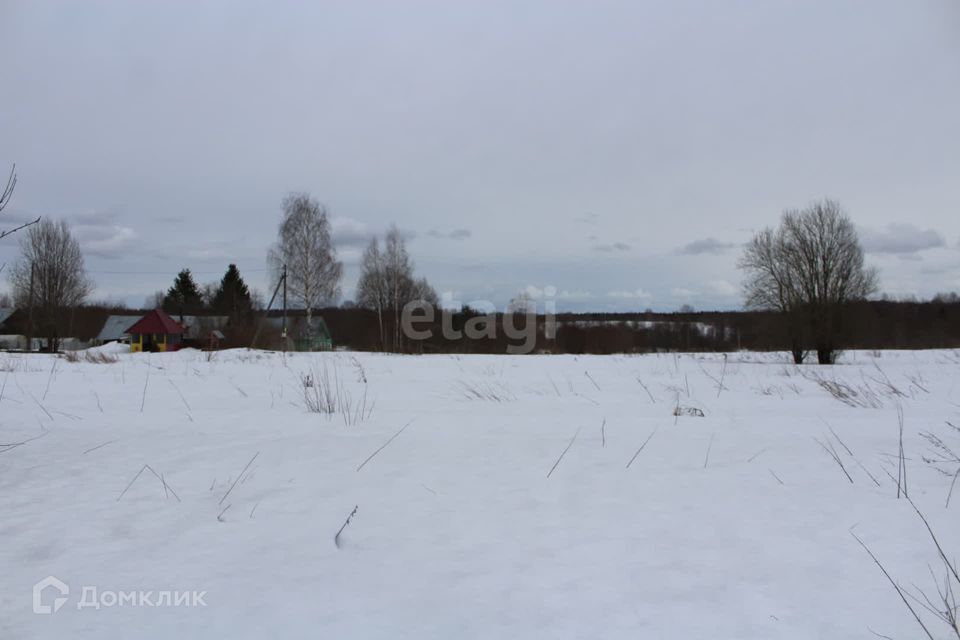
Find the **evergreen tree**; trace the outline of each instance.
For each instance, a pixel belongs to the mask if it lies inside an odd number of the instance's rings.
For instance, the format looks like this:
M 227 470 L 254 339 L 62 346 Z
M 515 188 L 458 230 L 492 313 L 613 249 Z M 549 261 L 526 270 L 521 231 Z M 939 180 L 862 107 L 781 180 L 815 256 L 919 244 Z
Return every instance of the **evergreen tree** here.
M 248 288 L 235 264 L 230 264 L 214 295 L 212 303 L 212 309 L 219 314 L 226 315 L 232 320 L 240 320 L 249 314 L 252 309 L 251 295 Z
M 186 314 L 194 314 L 202 310 L 204 306 L 200 290 L 188 268 L 181 270 L 175 279 L 173 286 L 169 289 L 163 299 L 162 308 L 166 312 L 182 316 Z

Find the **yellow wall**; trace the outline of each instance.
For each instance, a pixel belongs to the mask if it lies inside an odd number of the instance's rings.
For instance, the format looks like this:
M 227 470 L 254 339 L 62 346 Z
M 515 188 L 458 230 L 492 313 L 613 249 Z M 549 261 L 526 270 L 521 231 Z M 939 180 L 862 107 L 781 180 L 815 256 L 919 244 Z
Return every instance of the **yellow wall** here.
M 166 334 L 153 334 L 153 342 L 158 352 L 165 352 L 167 349 L 167 338 Z M 143 351 L 143 334 L 135 334 L 131 336 L 131 352 L 135 353 Z

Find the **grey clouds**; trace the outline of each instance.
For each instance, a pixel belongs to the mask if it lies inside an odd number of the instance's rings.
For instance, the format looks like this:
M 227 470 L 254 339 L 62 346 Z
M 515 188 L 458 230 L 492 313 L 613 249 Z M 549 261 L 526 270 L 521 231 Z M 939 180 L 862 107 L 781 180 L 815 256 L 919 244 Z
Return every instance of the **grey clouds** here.
M 290 191 L 306 191 L 328 206 L 346 272 L 344 295 L 351 298 L 361 246 L 394 223 L 406 232 L 417 268 L 451 299 L 507 302 L 519 289 L 557 287 L 559 306 L 576 310 L 739 306 L 738 247 L 760 227 L 776 224 L 781 211 L 825 196 L 839 200 L 860 228 L 870 263 L 880 267 L 882 289 L 899 296 L 960 288 L 960 251 L 944 239 L 960 237 L 960 9 L 955 1 L 742 2 L 276 2 L 69 3 L 0 1 L 0 170 L 17 161 L 21 182 L 4 218 L 48 215 L 73 222 L 101 296 L 139 303 L 186 265 L 209 281 L 235 261 L 253 286 L 266 287 L 265 250 L 275 238 L 282 197 Z M 0 245 L 0 263 L 16 255 L 15 241 Z

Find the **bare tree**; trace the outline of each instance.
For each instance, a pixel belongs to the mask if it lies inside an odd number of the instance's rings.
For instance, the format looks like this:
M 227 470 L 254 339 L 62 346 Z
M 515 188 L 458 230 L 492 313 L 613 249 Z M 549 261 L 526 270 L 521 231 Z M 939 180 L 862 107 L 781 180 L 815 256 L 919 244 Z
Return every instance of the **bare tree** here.
M 72 235 L 65 221 L 44 220 L 30 228 L 20 240 L 21 255 L 11 269 L 10 278 L 13 289 L 14 300 L 18 308 L 27 309 L 32 330 L 35 320 L 48 342 L 48 347 L 54 351 L 58 350 L 63 324 L 69 317 L 69 311 L 83 303 L 93 288 L 93 284 L 86 274 L 83 256 L 78 242 Z
M 386 286 L 389 298 L 389 306 L 394 316 L 393 321 L 394 347 L 398 352 L 402 347 L 402 333 L 400 319 L 401 310 L 405 300 L 409 298 L 408 292 L 412 284 L 413 265 L 406 248 L 405 241 L 396 225 L 392 225 L 385 238 L 384 262 Z
M 255 288 L 250 290 L 251 308 L 255 311 L 259 311 L 264 310 L 267 304 L 263 293 Z
M 336 251 L 331 239 L 330 224 L 326 209 L 306 193 L 288 195 L 283 202 L 283 219 L 279 227 L 277 243 L 268 251 L 268 262 L 272 271 L 274 285 L 278 282 L 285 266 L 287 271 L 287 290 L 290 297 L 307 311 L 307 327 L 311 326 L 312 311 L 323 304 L 332 302 L 340 295 L 340 283 L 342 276 L 342 263 L 336 259 Z
M 411 300 L 416 301 L 421 301 L 436 308 L 439 307 L 439 297 L 435 289 L 429 283 L 425 277 L 421 277 L 414 281 L 411 296 Z
M 4 189 L 0 193 L 0 213 L 6 207 L 10 200 L 17 183 L 16 165 L 13 165 Z M 39 222 L 40 218 L 22 224 L 13 228 L 6 230 L 0 230 L 0 239 Z
M 837 329 L 842 324 L 848 303 L 863 299 L 876 292 L 878 279 L 876 270 L 865 266 L 863 252 L 853 223 L 834 200 L 822 200 L 802 210 L 789 210 L 785 212 L 777 229 L 763 229 L 748 243 L 738 265 L 746 274 L 744 289 L 746 306 L 753 308 L 778 310 L 786 315 L 795 362 L 802 361 L 804 336 L 801 330 L 806 329 L 816 349 L 819 364 L 832 364 L 839 348 L 836 342 Z
M 219 283 L 215 281 L 204 283 L 200 288 L 200 294 L 205 308 L 213 309 L 216 296 L 219 287 Z
M 158 309 L 162 307 L 166 293 L 162 290 L 156 291 L 145 299 L 145 308 L 150 309 Z
M 738 266 L 747 273 L 744 284 L 745 304 L 747 308 L 779 311 L 784 318 L 792 355 L 795 363 L 800 364 L 804 361 L 806 353 L 800 296 L 793 283 L 787 260 L 784 255 L 786 249 L 782 231 L 766 228 L 756 234 L 747 244 Z
M 385 272 L 384 257 L 380 250 L 378 239 L 374 236 L 365 250 L 361 262 L 361 274 L 357 285 L 356 302 L 358 306 L 374 310 L 377 314 L 381 348 L 385 348 L 385 341 L 383 315 L 389 304 L 389 298 Z
M 385 317 L 389 319 L 392 326 L 391 348 L 398 351 L 402 350 L 403 338 L 400 318 L 404 307 L 411 302 L 421 301 L 436 307 L 439 301 L 436 293 L 425 278 L 416 279 L 413 274 L 414 266 L 407 250 L 405 240 L 397 227 L 393 226 L 387 233 L 383 251 L 380 250 L 379 241 L 374 237 L 365 251 L 361 264 L 361 276 L 357 286 L 357 305 L 377 311 L 382 346 L 386 349 Z
M 9 202 L 16 185 L 17 180 L 16 171 L 16 165 L 14 164 L 12 168 L 5 187 L 3 191 L 0 194 L 0 211 L 2 211 Z
M 523 315 L 530 313 L 536 313 L 536 303 L 531 294 L 525 290 L 517 292 L 517 295 L 510 300 L 507 306 L 507 312 L 512 314 Z

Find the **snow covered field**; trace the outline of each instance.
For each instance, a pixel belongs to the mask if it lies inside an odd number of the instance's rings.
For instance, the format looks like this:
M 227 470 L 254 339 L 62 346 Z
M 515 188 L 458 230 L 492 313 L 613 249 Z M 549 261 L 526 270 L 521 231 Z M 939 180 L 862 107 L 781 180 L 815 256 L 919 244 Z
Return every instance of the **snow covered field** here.
M 826 638 L 923 637 L 922 630 L 851 531 L 861 538 L 900 583 L 937 595 L 928 565 L 942 578 L 943 568 L 927 530 L 908 502 L 897 497 L 900 408 L 902 412 L 907 489 L 949 554 L 960 556 L 960 486 L 947 507 L 953 467 L 923 461 L 939 455 L 925 431 L 960 453 L 960 398 L 960 354 L 951 351 L 848 353 L 840 366 L 796 368 L 781 354 L 682 355 L 616 356 L 400 356 L 340 353 L 287 356 L 238 350 L 218 353 L 116 354 L 116 363 L 0 353 L 0 638 Z M 51 575 L 71 589 L 59 612 L 33 613 L 33 585 Z M 205 592 L 197 606 L 166 606 L 165 593 Z M 935 637 L 951 637 L 945 626 L 915 603 Z M 103 606 L 77 608 L 95 588 Z M 329 403 L 340 406 L 333 416 L 311 411 Z M 48 607 L 59 594 L 52 586 L 40 595 Z M 126 595 L 152 592 L 134 605 Z

